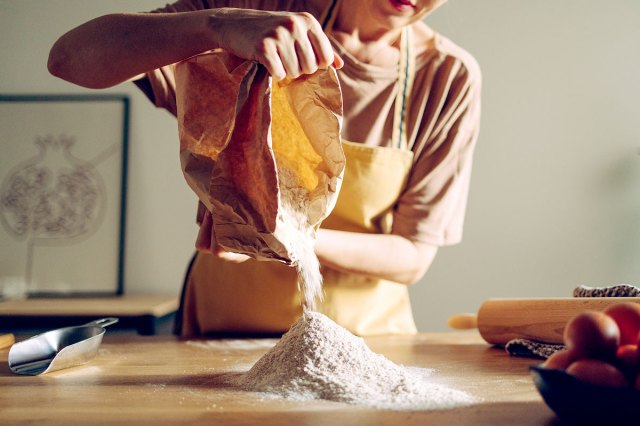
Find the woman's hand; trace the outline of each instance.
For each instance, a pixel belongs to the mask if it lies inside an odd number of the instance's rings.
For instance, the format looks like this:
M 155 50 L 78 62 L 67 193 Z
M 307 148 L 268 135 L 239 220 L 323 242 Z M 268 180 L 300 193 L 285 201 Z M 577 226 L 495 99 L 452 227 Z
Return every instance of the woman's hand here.
M 216 243 L 215 236 L 213 229 L 213 221 L 211 213 L 206 208 L 202 220 L 196 242 L 196 248 L 198 251 L 212 254 L 222 259 L 232 262 L 241 263 L 249 259 L 250 257 L 246 255 L 237 253 L 228 252 L 224 250 Z
M 208 24 L 215 34 L 218 46 L 242 58 L 257 61 L 265 66 L 273 78 L 277 81 L 287 78 L 295 79 L 304 74 L 311 74 L 320 69 L 325 69 L 331 65 L 340 69 L 343 65 L 342 59 L 335 54 L 329 40 L 318 21 L 309 13 L 277 12 L 224 8 L 213 11 Z

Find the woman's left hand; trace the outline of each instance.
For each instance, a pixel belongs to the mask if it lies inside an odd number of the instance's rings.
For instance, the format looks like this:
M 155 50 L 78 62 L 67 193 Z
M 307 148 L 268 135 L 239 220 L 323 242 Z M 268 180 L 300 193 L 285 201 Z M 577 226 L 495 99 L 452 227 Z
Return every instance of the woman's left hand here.
M 250 257 L 244 254 L 234 253 L 226 251 L 219 246 L 216 241 L 213 229 L 213 219 L 211 213 L 206 209 L 201 223 L 196 242 L 196 249 L 201 252 L 212 254 L 221 259 L 232 262 L 241 263 L 249 259 Z

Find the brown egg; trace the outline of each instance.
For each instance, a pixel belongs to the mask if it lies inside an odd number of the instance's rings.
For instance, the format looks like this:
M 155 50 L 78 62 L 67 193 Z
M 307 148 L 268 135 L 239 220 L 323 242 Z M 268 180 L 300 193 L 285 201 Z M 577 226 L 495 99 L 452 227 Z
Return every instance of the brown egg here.
M 544 368 L 553 369 L 565 370 L 570 364 L 576 360 L 575 356 L 567 349 L 558 351 L 553 354 L 544 362 L 543 366 Z
M 572 318 L 564 329 L 564 341 L 570 351 L 575 355 L 577 359 L 587 358 L 600 359 L 613 359 L 620 339 L 620 333 L 616 322 L 610 317 L 601 312 L 591 311 L 587 311 L 579 314 Z
M 607 315 L 614 319 L 620 330 L 620 344 L 637 344 L 640 331 L 640 304 L 629 302 L 622 302 L 608 307 L 604 312 Z
M 622 372 L 612 365 L 601 360 L 589 359 L 581 359 L 571 364 L 565 371 L 582 381 L 593 384 L 598 385 L 618 388 L 627 387 L 628 383 Z
M 637 345 L 628 344 L 619 346 L 616 352 L 616 359 L 615 363 L 616 367 L 620 369 L 626 377 L 633 381 L 635 377 L 640 371 L 640 355 Z
M 640 349 L 638 345 L 632 344 L 627 344 L 625 345 L 621 345 L 617 348 L 616 353 L 616 358 L 625 364 L 631 367 L 640 367 Z

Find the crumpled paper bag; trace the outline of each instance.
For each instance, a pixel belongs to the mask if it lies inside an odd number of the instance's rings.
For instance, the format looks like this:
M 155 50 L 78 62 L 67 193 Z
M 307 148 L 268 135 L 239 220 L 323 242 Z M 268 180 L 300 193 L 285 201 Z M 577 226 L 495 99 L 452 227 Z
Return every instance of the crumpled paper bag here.
M 212 51 L 176 64 L 175 70 L 181 165 L 186 181 L 213 216 L 213 231 L 217 244 L 227 251 L 245 254 L 260 260 L 276 260 L 292 264 L 291 251 L 279 216 L 285 204 L 292 205 L 306 216 L 306 226 L 314 231 L 335 206 L 345 166 L 345 159 L 340 140 L 342 117 L 342 98 L 335 70 L 331 68 L 282 83 L 273 83 L 266 69 L 256 62 L 243 60 L 223 51 Z

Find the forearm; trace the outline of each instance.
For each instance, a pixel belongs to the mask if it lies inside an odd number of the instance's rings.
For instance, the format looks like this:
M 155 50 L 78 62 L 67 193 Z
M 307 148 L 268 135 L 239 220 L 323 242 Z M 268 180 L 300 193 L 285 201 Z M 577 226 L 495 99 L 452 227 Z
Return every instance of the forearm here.
M 405 284 L 414 284 L 424 275 L 431 264 L 437 252 L 437 247 L 428 245 L 417 245 L 407 239 L 397 235 L 371 234 L 319 229 L 316 247 L 316 253 L 322 265 L 343 272 L 365 275 L 388 280 Z
M 344 63 L 333 51 L 331 44 L 317 20 L 307 13 L 275 12 L 226 8 L 191 12 L 170 13 L 114 14 L 94 19 L 66 33 L 55 43 L 50 53 L 48 65 L 50 73 L 73 83 L 90 88 L 106 88 L 131 79 L 145 72 L 186 59 L 194 55 L 217 48 L 221 48 L 243 59 L 254 60 L 264 65 L 274 79 L 296 78 L 303 74 L 312 74 L 320 68 L 326 68 L 332 64 L 338 68 Z
M 92 88 L 101 88 L 110 87 L 133 78 L 147 71 L 180 61 L 194 55 L 216 47 L 215 32 L 210 30 L 207 24 L 212 11 L 197 11 L 197 12 L 158 14 L 115 14 L 103 16 L 90 21 L 72 30 L 60 37 L 51 49 L 48 64 L 49 70 L 53 75 L 82 86 Z

